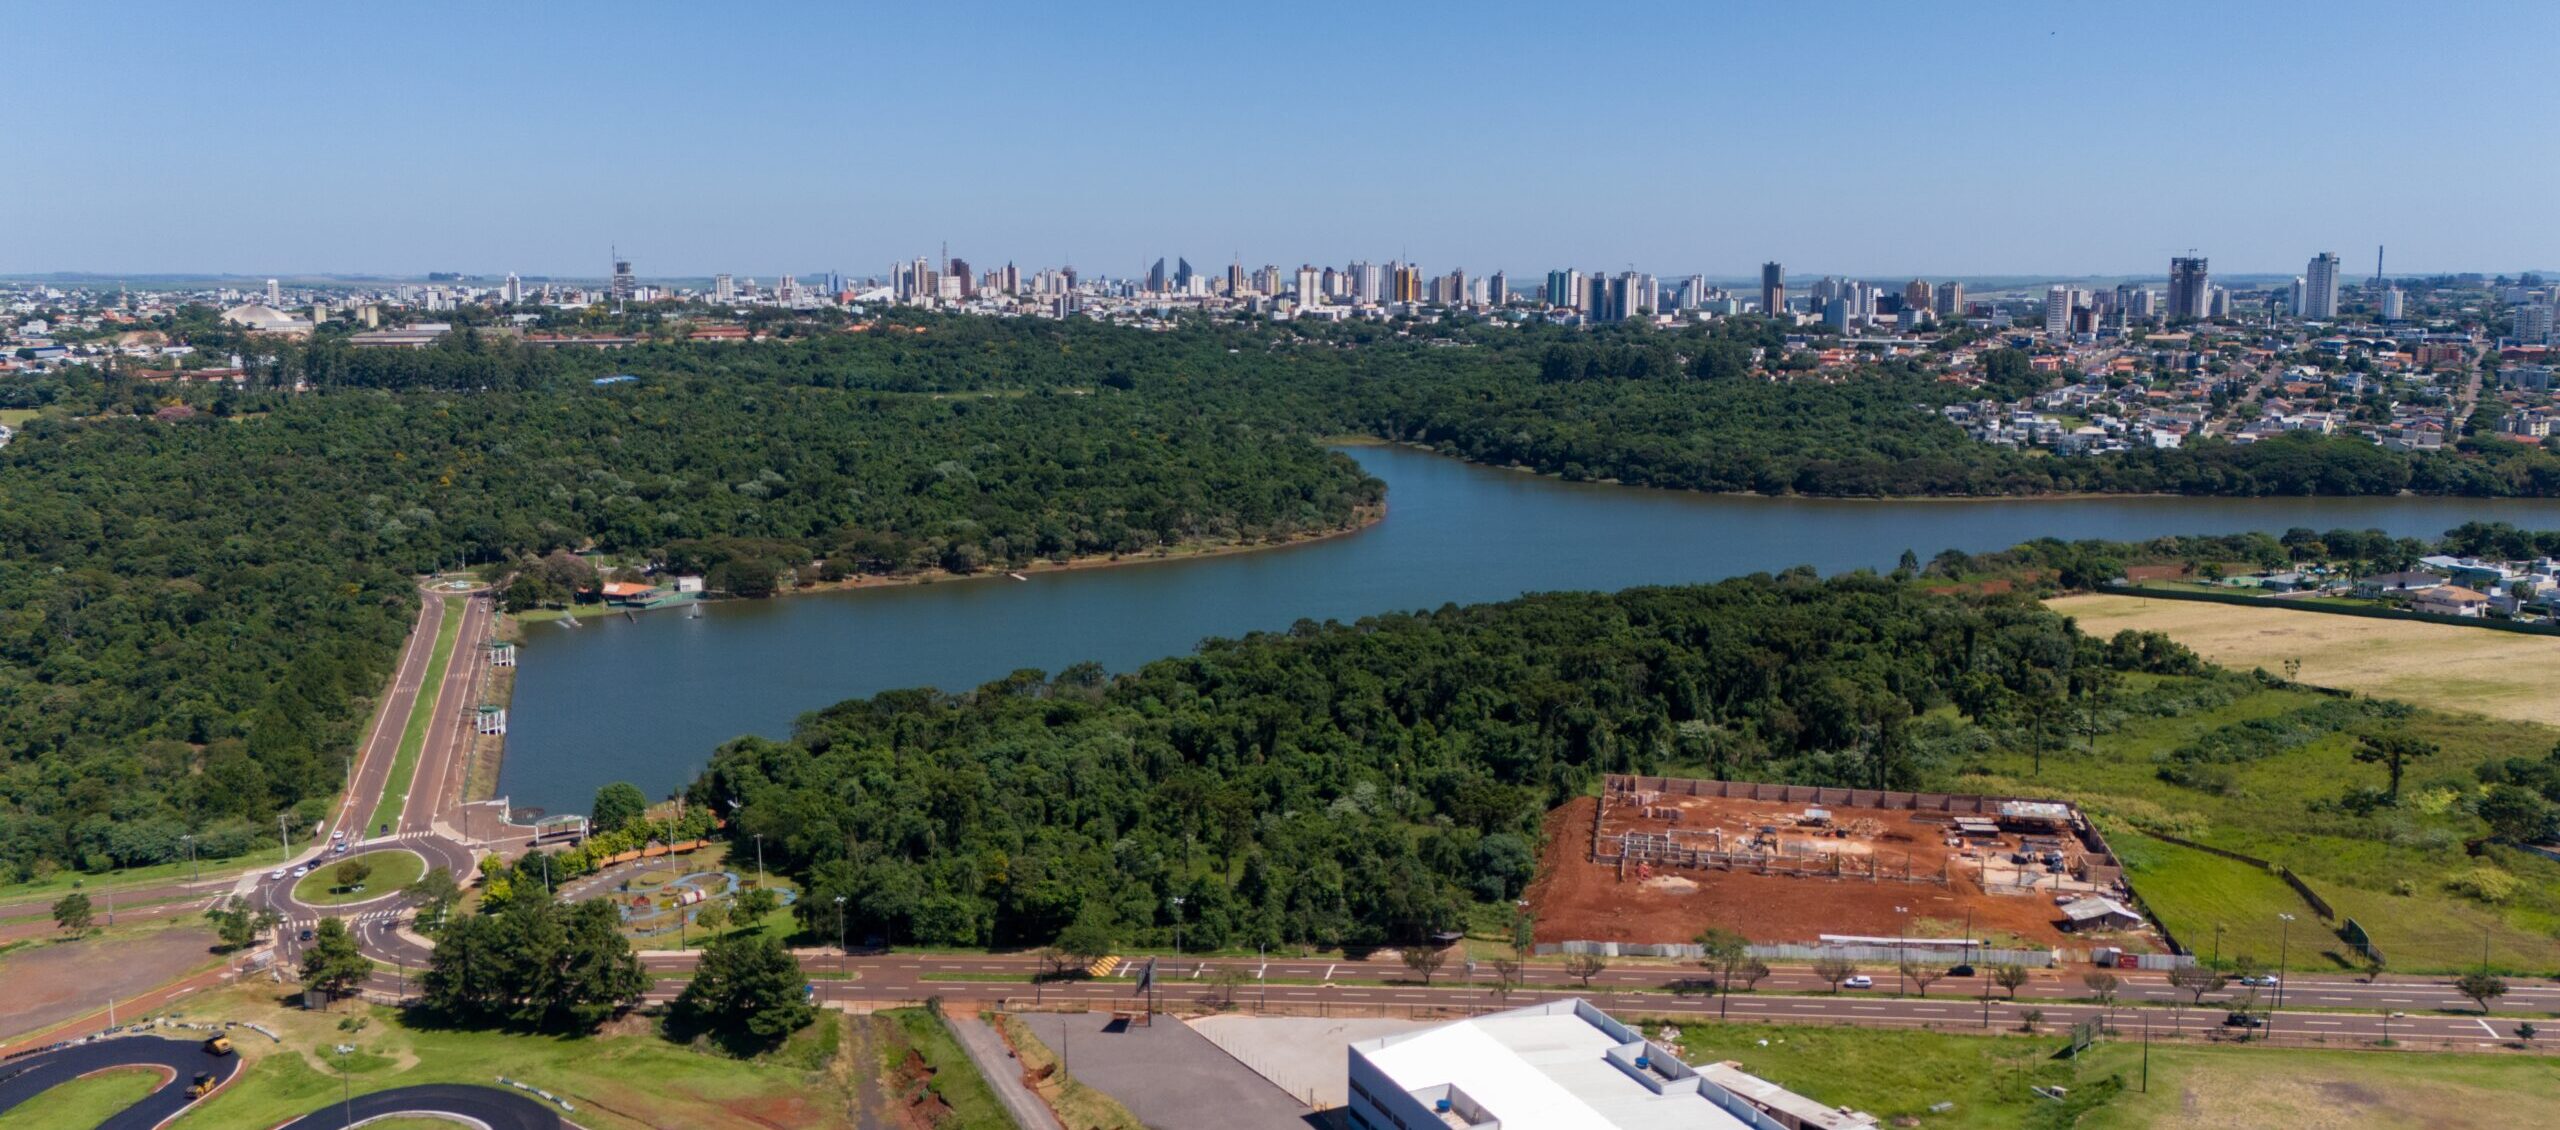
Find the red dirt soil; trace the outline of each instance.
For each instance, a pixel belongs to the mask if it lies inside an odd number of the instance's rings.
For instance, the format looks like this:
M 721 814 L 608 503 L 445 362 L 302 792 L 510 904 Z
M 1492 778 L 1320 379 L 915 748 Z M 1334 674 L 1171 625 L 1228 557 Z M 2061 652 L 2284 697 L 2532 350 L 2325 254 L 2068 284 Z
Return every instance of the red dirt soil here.
M 1658 871 L 1652 884 L 1617 877 L 1617 868 L 1587 859 L 1596 798 L 1581 796 L 1549 813 L 1539 874 L 1528 891 L 1540 944 L 1576 940 L 1663 943 L 1689 942 L 1711 925 L 1736 929 L 1754 942 L 1816 942 L 1821 934 L 1894 936 L 1907 920 L 1893 908 L 1910 907 L 1908 922 L 1914 935 L 1955 936 L 1971 911 L 1976 937 L 2011 935 L 2042 945 L 2065 944 L 2051 896 L 1987 895 L 1959 862 L 1949 883 L 1769 875 L 1719 870 Z M 1888 874 L 1899 871 L 1902 854 L 1909 853 L 1914 874 L 1934 874 L 1951 851 L 1934 835 L 1918 834 L 1908 842 L 1897 839 L 1870 841 Z M 1838 808 L 1838 819 L 1875 818 L 1893 832 L 1908 824 L 1908 813 Z M 1629 806 L 1614 804 L 1607 832 L 1614 834 L 1633 825 L 1618 815 Z M 1736 815 L 1756 802 L 1720 799 L 1714 803 Z M 1683 827 L 1714 827 L 1693 810 Z M 1771 815 L 1804 807 L 1760 804 Z M 1695 891 L 1677 890 L 1668 878 L 1693 882 Z

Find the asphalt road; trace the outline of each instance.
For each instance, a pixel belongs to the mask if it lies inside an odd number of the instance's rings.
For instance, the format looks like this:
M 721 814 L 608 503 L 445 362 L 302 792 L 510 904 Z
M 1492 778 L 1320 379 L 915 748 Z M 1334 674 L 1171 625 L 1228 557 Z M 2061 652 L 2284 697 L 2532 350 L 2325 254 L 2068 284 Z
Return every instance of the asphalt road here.
M 99 1130 L 149 1130 L 176 1116 L 196 1100 L 186 1093 L 197 1072 L 210 1072 L 225 1086 L 236 1072 L 240 1062 L 236 1056 L 217 1056 L 204 1052 L 196 1041 L 134 1036 L 102 1040 L 20 1058 L 0 1065 L 0 1111 L 7 1111 L 57 1085 L 86 1074 L 118 1067 L 156 1068 L 168 1073 L 167 1081 L 149 1095 L 100 1124 Z
M 554 1130 L 565 1124 L 557 1110 L 526 1095 L 490 1087 L 445 1084 L 404 1087 L 357 1096 L 350 1102 L 332 1104 L 285 1125 L 278 1130 L 342 1130 L 371 1119 L 403 1115 L 435 1115 L 467 1120 L 489 1130 Z

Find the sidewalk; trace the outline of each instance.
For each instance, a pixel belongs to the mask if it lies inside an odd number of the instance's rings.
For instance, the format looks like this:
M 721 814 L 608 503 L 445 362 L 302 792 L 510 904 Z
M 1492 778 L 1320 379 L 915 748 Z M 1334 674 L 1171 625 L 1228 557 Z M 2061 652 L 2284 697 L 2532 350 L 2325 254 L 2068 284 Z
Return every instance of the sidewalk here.
M 1065 1130 L 1045 1105 L 1022 1083 L 1020 1064 L 1009 1052 L 1002 1039 L 985 1020 L 975 1016 L 960 1018 L 943 1014 L 943 1023 L 966 1052 L 1011 1114 L 1016 1125 L 1027 1130 Z

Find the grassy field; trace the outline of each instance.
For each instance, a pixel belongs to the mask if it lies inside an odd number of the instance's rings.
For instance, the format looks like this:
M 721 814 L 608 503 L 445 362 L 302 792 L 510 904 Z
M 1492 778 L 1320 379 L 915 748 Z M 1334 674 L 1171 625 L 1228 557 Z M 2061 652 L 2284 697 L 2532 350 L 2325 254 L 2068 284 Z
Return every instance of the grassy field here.
M 296 883 L 293 894 L 298 901 L 317 906 L 338 905 L 366 901 L 394 893 L 419 879 L 425 873 L 425 861 L 420 855 L 406 850 L 389 849 L 359 853 L 328 860 Z M 370 861 L 373 871 L 358 889 L 341 891 L 338 887 L 336 876 L 339 865 L 359 859 Z
M 2005 795 L 2060 795 L 2084 804 L 2110 832 L 2149 827 L 2289 866 L 2339 912 L 2366 925 L 2398 971 L 2456 970 L 2479 962 L 2485 942 L 2491 961 L 2511 971 L 2549 974 L 2560 965 L 2560 863 L 2494 846 L 2475 860 L 2464 849 L 2483 829 L 2459 802 L 2478 786 L 2473 767 L 2490 758 L 2547 756 L 2560 736 L 2549 728 L 2477 717 L 2422 712 L 2404 723 L 2413 734 L 2441 746 L 2440 755 L 2409 767 L 2401 806 L 2359 815 L 2337 808 L 2349 786 L 2381 787 L 2383 770 L 2352 761 L 2353 735 L 2337 731 L 2255 760 L 2230 765 L 2228 784 L 2218 792 L 2164 782 L 2158 774 L 2169 752 L 2237 723 L 2285 718 L 2336 700 L 2311 691 L 2254 689 L 2163 717 L 2136 716 L 2099 738 L 2095 755 L 2074 747 L 2047 757 L 2040 775 L 2026 753 L 2004 749 L 1976 755 L 1953 791 Z M 2290 964 L 2299 969 L 2339 969 L 2342 947 L 2297 898 L 2288 905 L 2264 876 L 2203 853 L 2158 851 L 2138 841 L 2130 844 L 2137 894 L 2160 899 L 2154 910 L 2191 947 L 2210 947 L 2214 921 L 2225 923 L 2225 957 L 2242 948 L 2273 963 L 2278 909 L 2297 914 Z M 2486 905 L 2448 890 L 2447 879 L 2485 861 L 2517 877 L 2518 893 L 2502 906 Z M 2126 697 L 2203 687 L 2199 680 L 2128 679 Z
M 2108 837 L 2126 868 L 2127 876 L 2151 911 L 2178 933 L 2178 940 L 2202 957 L 2220 956 L 2226 964 L 2245 955 L 2271 965 L 2287 947 L 2279 913 L 2297 917 L 2289 938 L 2306 954 L 2332 944 L 2301 898 L 2278 878 L 2260 868 L 2123 830 Z
M 2214 662 L 2243 672 L 2257 667 L 2280 673 L 2287 659 L 2300 659 L 2299 681 L 2389 697 L 2440 710 L 2463 711 L 2547 724 L 2560 724 L 2560 695 L 2552 694 L 2551 671 L 2560 670 L 2560 637 L 2301 611 L 2115 595 L 2079 595 L 2047 601 L 2054 610 L 2076 617 L 2085 631 L 2105 637 L 2127 628 L 2162 632 Z
M 888 1024 L 891 1038 L 881 1041 L 880 1073 L 883 1078 L 901 1078 L 907 1052 L 913 1052 L 932 1073 L 920 1083 L 950 1106 L 950 1116 L 940 1124 L 950 1130 L 1007 1130 L 1015 1124 L 993 1091 L 937 1015 L 920 1007 L 877 1012 L 875 1019 Z M 896 1096 L 902 1102 L 909 1096 L 902 1092 Z
M 244 1070 L 224 1091 L 191 1111 L 185 1124 L 211 1130 L 263 1130 L 337 1100 L 342 1090 L 332 1046 L 353 1045 L 349 1074 L 356 1094 L 432 1081 L 492 1085 L 497 1075 L 518 1079 L 568 1097 L 577 1108 L 574 1121 L 596 1130 L 759 1130 L 776 1125 L 852 1129 L 850 1080 L 856 1076 L 835 1060 L 842 1049 L 818 1026 L 769 1056 L 743 1061 L 669 1043 L 639 1017 L 615 1024 L 604 1035 L 576 1039 L 410 1027 L 392 1010 L 345 1002 L 335 1012 L 308 1012 L 286 1006 L 276 987 L 238 986 L 188 1000 L 181 1008 L 189 1020 L 254 1020 L 280 1033 L 281 1045 L 251 1033 L 235 1036 Z M 821 1017 L 831 1027 L 843 1018 L 829 1012 Z
M 108 1117 L 142 1099 L 161 1085 L 161 1076 L 155 1069 L 127 1068 L 107 1071 L 66 1082 L 47 1090 L 0 1115 L 0 1130 L 51 1130 L 62 1127 L 90 1127 L 103 1124 Z
M 28 900 L 51 900 L 76 889 L 87 891 L 103 905 L 103 890 L 187 880 L 199 873 L 207 881 L 218 880 L 242 870 L 270 868 L 291 858 L 279 843 L 269 843 L 247 854 L 223 859 L 204 858 L 192 864 L 186 861 L 94 873 L 59 871 L 23 884 L 0 885 L 0 901 L 13 905 Z
M 452 653 L 466 602 L 457 600 L 445 605 L 424 680 L 415 699 L 381 797 L 360 829 L 368 832 L 398 822 L 429 729 L 437 716 L 442 681 L 453 657 Z
M 19 427 L 40 414 L 41 409 L 0 409 L 0 425 L 6 425 L 13 428 Z
M 2282 1126 L 2483 1128 L 2538 1124 L 2560 1081 L 2560 1064 L 2543 1057 L 2156 1045 L 2151 1049 L 2148 1091 L 2142 1091 L 2142 1048 L 2126 1037 L 2103 1040 L 2076 1063 L 2051 1058 L 2064 1042 L 2057 1036 L 2025 1037 L 1758 1025 L 1686 1024 L 1680 1042 L 1689 1062 L 1739 1061 L 1745 1069 L 1828 1103 L 1847 1104 L 1889 1120 L 1913 1116 L 1918 1126 L 1956 1130 L 2072 1125 L 2058 1120 L 2058 1106 L 2029 1088 L 2060 1086 L 2093 1100 L 2110 1088 L 2102 1081 L 2118 1076 L 2125 1088 L 2079 1117 L 2081 1130 L 2154 1130 Z M 1942 1114 L 1927 1109 L 1940 1101 L 1955 1104 Z

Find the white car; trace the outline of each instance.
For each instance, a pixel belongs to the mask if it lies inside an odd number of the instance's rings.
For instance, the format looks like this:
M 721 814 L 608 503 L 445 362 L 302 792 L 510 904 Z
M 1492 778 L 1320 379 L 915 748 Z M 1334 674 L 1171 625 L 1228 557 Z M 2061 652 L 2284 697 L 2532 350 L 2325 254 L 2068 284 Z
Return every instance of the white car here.
M 271 881 L 283 879 L 287 873 L 285 870 L 280 868 L 270 873 L 268 877 Z
M 1872 976 L 1862 975 L 1856 975 L 1845 979 L 1842 983 L 1845 988 L 1858 989 L 1865 989 L 1873 987 L 1874 982 Z
M 2245 976 L 2238 978 L 2239 984 L 2249 987 L 2261 987 L 2270 988 L 2278 986 L 2279 978 L 2272 974 L 2263 974 L 2259 975 Z
M 292 871 L 292 876 L 297 879 L 304 877 L 309 874 L 311 869 L 309 865 L 296 866 Z

